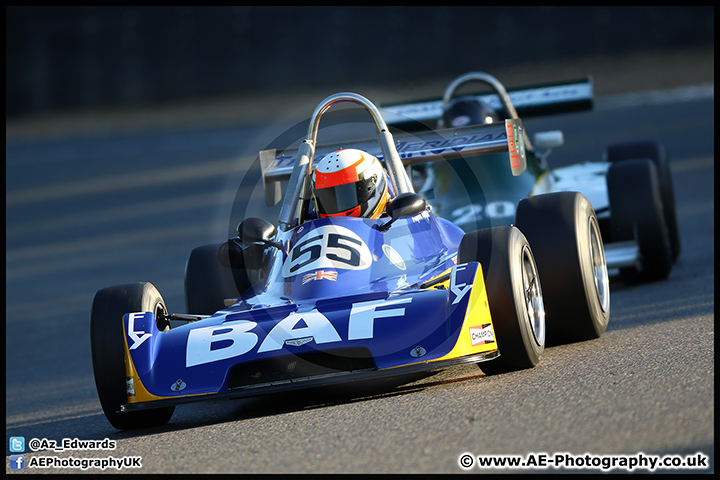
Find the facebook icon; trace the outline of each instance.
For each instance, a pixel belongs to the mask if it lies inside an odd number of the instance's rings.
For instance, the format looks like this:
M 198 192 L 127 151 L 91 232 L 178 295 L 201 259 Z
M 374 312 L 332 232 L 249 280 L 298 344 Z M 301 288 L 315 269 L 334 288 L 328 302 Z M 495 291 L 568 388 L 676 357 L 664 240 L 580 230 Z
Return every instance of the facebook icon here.
M 10 469 L 13 470 L 23 470 L 25 466 L 24 461 L 24 455 L 10 455 Z

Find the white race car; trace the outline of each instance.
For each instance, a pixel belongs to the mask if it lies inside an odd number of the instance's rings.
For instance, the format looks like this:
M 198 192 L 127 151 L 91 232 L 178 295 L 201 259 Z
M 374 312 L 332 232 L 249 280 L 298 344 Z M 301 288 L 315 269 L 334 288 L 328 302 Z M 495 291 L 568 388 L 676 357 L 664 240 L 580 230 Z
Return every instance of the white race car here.
M 513 224 L 521 220 L 515 217 L 518 203 L 522 198 L 545 193 L 567 191 L 581 192 L 590 200 L 599 220 L 609 268 L 621 275 L 626 284 L 666 279 L 681 250 L 669 162 L 664 147 L 656 141 L 634 141 L 607 147 L 604 159 L 555 169 L 549 169 L 546 159 L 550 150 L 564 144 L 562 131 L 538 132 L 531 142 L 519 119 L 521 115 L 526 117 L 591 109 L 593 97 L 591 77 L 576 81 L 507 90 L 498 80 L 487 73 L 473 72 L 458 77 L 447 88 L 442 99 L 422 101 L 385 106 L 382 111 L 390 126 L 398 131 L 415 133 L 417 140 L 397 144 L 399 152 L 408 167 L 418 192 L 423 194 L 435 213 L 452 221 L 468 231 L 489 226 Z M 482 154 L 472 154 L 472 144 L 490 140 L 500 142 L 506 139 L 504 130 L 499 127 L 497 137 L 480 136 L 473 138 L 464 135 L 479 125 L 503 125 L 506 118 L 517 122 L 519 131 L 518 148 L 524 150 L 528 168 L 516 176 L 507 168 L 505 156 L 485 150 Z M 492 93 L 459 96 L 453 99 L 458 88 L 470 82 L 480 82 L 490 87 Z M 422 156 L 410 150 L 431 149 L 445 156 L 446 162 L 424 162 Z M 421 149 L 417 142 L 426 142 Z M 543 266 L 538 265 L 542 276 Z

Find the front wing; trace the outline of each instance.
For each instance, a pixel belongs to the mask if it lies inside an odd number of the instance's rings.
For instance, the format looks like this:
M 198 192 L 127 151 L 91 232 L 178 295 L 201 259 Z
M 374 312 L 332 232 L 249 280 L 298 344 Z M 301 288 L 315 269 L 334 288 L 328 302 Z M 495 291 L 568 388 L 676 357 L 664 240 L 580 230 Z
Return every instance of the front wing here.
M 123 412 L 215 399 L 257 396 L 288 390 L 391 377 L 440 369 L 453 365 L 491 360 L 499 355 L 481 268 L 477 262 L 455 266 L 444 274 L 420 287 L 415 286 L 378 297 L 350 297 L 317 303 L 305 312 L 269 310 L 239 312 L 221 311 L 208 319 L 159 333 L 152 312 L 126 313 L 124 321 L 128 403 L 120 407 Z

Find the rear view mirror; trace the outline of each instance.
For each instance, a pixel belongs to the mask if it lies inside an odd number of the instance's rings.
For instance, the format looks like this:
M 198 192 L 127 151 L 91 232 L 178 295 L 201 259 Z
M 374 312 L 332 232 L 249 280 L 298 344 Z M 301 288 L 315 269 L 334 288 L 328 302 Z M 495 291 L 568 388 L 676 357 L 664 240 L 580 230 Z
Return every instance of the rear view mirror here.
M 254 217 L 251 217 L 246 219 L 238 225 L 237 230 L 238 237 L 244 244 L 255 243 L 260 243 L 281 248 L 281 246 L 275 242 L 271 241 L 271 238 L 276 234 L 276 227 L 266 220 Z
M 390 221 L 382 225 L 379 230 L 384 231 L 388 229 L 392 223 L 403 217 L 415 215 L 423 212 L 426 208 L 426 201 L 422 196 L 416 193 L 402 193 L 393 200 L 387 208 L 388 214 L 392 217 Z
M 552 131 L 538 132 L 533 136 L 533 144 L 535 148 L 542 149 L 550 149 L 559 147 L 564 144 L 564 139 L 563 132 L 559 130 Z
M 402 217 L 414 215 L 421 213 L 425 210 L 426 206 L 425 200 L 421 195 L 414 193 L 404 193 L 399 195 L 392 201 L 388 207 L 388 213 L 394 222 L 395 221 Z

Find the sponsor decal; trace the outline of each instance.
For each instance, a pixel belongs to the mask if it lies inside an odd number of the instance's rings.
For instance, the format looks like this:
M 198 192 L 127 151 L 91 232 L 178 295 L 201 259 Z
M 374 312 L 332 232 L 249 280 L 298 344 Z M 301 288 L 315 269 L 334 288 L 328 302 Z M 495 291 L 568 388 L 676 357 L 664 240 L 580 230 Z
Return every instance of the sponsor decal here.
M 517 128 L 518 133 L 517 142 L 517 147 L 518 151 L 519 159 L 525 158 L 525 145 L 524 136 L 522 130 L 522 126 L 518 125 Z
M 417 346 L 409 352 L 412 357 L 418 358 L 423 356 L 427 353 L 425 349 L 421 346 Z
M 311 336 L 307 337 L 297 339 L 293 339 L 285 340 L 285 344 L 287 345 L 296 346 L 300 346 L 310 342 L 311 341 L 315 339 Z
M 448 139 L 425 141 L 399 141 L 396 148 L 401 159 L 417 157 L 440 155 L 444 153 L 461 152 L 467 149 L 487 142 L 501 140 L 507 138 L 507 133 L 503 131 L 499 133 L 472 134 L 455 137 Z M 278 156 L 270 171 L 291 167 L 297 160 L 296 154 Z M 373 152 L 378 159 L 383 159 L 382 152 Z M 325 156 L 321 155 L 314 158 L 315 163 L 319 162 Z M 502 108 L 498 103 L 497 108 Z
M 505 124 L 508 144 L 508 148 L 512 172 L 516 176 L 520 174 L 526 167 L 525 154 L 524 137 L 521 124 L 519 119 L 506 119 Z
M 326 280 L 337 281 L 337 272 L 329 270 L 328 271 L 322 270 L 315 271 L 317 272 L 307 274 L 303 276 L 302 284 L 305 285 L 305 284 L 315 280 Z
M 222 323 L 223 325 L 193 329 L 189 332 L 186 353 L 186 363 L 187 367 L 218 361 L 247 353 L 255 347 L 258 341 L 258 335 L 250 331 L 257 326 L 256 322 L 243 320 Z
M 513 169 L 519 167 L 519 155 L 517 152 L 516 144 L 517 134 L 517 126 L 508 124 L 507 127 L 507 132 L 509 153 L 511 158 L 511 165 Z
M 402 270 L 406 269 L 405 263 L 401 255 L 393 248 L 389 245 L 385 244 L 382 247 L 383 252 L 388 259 L 393 265 Z
M 479 326 L 469 327 L 469 331 L 471 338 L 471 342 L 472 346 L 481 345 L 495 342 L 492 330 L 491 324 L 484 324 Z
M 331 343 L 341 341 L 341 337 L 327 318 L 321 313 L 315 309 L 302 313 L 293 312 L 289 316 L 282 320 L 274 327 L 263 341 L 258 349 L 258 353 L 278 350 L 282 348 L 283 344 L 289 340 L 308 337 L 313 337 L 317 344 Z
M 343 338 L 329 319 L 315 308 L 307 312 L 293 312 L 277 323 L 263 339 L 263 329 L 256 328 L 258 323 L 247 320 L 226 321 L 220 325 L 192 329 L 188 335 L 186 351 L 186 367 L 190 367 L 223 360 L 244 355 L 253 350 L 258 344 L 257 353 L 262 353 L 280 350 L 284 345 L 298 346 L 313 340 L 318 344 L 341 342 Z M 405 304 L 409 304 L 413 299 L 409 295 L 398 298 L 353 303 L 349 315 L 347 337 L 348 341 L 374 338 L 374 324 L 377 319 L 405 316 Z
M 171 391 L 177 392 L 181 391 L 185 389 L 187 385 L 186 384 L 182 379 L 179 379 L 174 383 L 170 386 Z
M 148 317 L 153 315 L 149 312 L 136 312 L 128 314 L 128 334 L 132 342 L 129 348 L 130 350 L 134 350 L 152 336 L 152 333 L 141 330 L 135 330 L 135 319 L 145 319 L 152 320 Z
M 467 264 L 462 264 L 453 268 L 450 278 L 450 291 L 456 296 L 452 303 L 453 305 L 459 303 L 462 299 L 472 288 L 472 284 L 467 284 L 463 283 L 459 284 L 457 282 L 457 277 L 458 273 L 463 271 L 467 268 Z
M 396 146 L 398 153 L 402 159 L 432 155 L 437 155 L 452 152 L 461 152 L 472 146 L 483 143 L 507 138 L 507 133 L 503 131 L 499 133 L 489 133 L 481 135 L 467 135 L 456 137 L 449 139 L 413 142 L 402 141 Z
M 410 218 L 413 222 L 414 223 L 418 223 L 424 220 L 426 220 L 430 218 L 429 214 L 427 210 L 424 211 Z
M 133 396 L 135 395 L 134 382 L 134 378 L 132 377 L 126 377 L 126 387 L 127 395 L 129 396 Z

